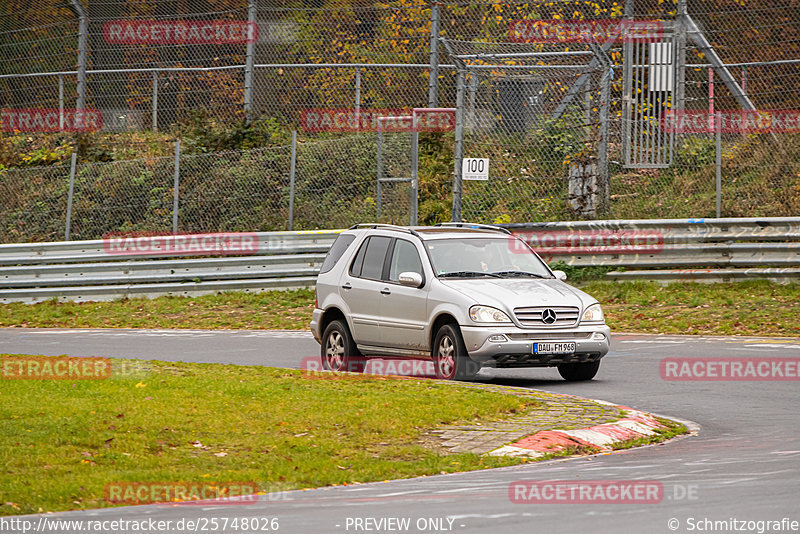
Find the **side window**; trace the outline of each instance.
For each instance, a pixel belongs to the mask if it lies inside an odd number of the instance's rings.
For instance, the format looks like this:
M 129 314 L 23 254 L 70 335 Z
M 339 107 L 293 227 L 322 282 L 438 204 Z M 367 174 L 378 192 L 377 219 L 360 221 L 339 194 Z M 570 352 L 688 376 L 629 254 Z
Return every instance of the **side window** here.
M 361 277 L 380 281 L 383 270 L 384 263 L 391 239 L 390 237 L 374 236 L 369 239 L 363 261 L 363 265 L 361 271 Z
M 382 273 L 387 250 L 391 241 L 390 237 L 374 236 L 364 241 L 356 255 L 350 270 L 350 275 L 358 277 L 380 280 Z
M 395 245 L 390 265 L 389 278 L 390 281 L 398 281 L 399 275 L 404 272 L 415 272 L 423 276 L 422 265 L 417 250 L 413 243 L 401 239 L 397 239 Z
M 355 237 L 354 235 L 340 234 L 336 239 L 329 251 L 320 269 L 320 274 L 325 273 L 331 270 L 339 260 L 352 242 L 354 241 Z
M 367 238 L 362 244 L 355 257 L 350 269 L 350 275 L 353 276 L 360 277 L 362 269 L 364 258 L 368 244 L 369 244 L 370 238 Z

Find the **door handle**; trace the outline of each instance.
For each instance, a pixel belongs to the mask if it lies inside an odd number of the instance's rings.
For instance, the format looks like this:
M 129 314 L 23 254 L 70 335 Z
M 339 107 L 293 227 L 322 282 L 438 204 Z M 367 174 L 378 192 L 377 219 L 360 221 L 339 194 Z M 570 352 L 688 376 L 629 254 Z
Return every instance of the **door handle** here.
M 381 290 L 381 294 L 387 295 L 391 294 L 391 290 L 390 292 L 389 288 L 384 288 Z
M 347 290 L 351 289 L 352 285 L 348 282 L 341 286 L 341 288 Z

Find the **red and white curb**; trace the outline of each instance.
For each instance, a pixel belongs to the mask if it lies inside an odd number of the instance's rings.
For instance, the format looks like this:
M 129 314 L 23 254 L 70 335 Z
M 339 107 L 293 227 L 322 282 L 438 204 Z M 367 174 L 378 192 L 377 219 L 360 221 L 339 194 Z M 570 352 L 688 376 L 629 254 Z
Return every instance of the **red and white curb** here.
M 657 430 L 666 429 L 653 415 L 627 407 L 614 405 L 603 401 L 594 401 L 599 403 L 614 406 L 626 412 L 625 417 L 612 423 L 607 423 L 576 430 L 564 430 L 542 431 L 524 438 L 514 443 L 492 450 L 488 454 L 494 456 L 522 456 L 532 458 L 537 458 L 549 454 L 556 453 L 568 447 L 593 447 L 605 451 L 612 450 L 615 444 L 633 439 L 655 435 Z

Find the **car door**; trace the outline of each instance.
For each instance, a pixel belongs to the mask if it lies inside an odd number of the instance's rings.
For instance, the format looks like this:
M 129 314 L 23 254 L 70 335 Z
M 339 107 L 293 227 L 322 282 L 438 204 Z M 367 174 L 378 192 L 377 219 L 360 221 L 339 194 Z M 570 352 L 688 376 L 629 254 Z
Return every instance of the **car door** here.
M 349 308 L 352 327 L 352 333 L 357 344 L 372 345 L 380 345 L 379 304 L 380 292 L 383 284 L 381 280 L 387 255 L 391 242 L 391 238 L 383 236 L 371 236 L 364 241 L 349 267 L 342 276 L 340 287 L 340 295 Z
M 393 242 L 388 260 L 388 268 L 384 282 L 380 290 L 379 306 L 381 333 L 381 345 L 388 347 L 415 350 L 424 350 L 427 345 L 424 334 L 424 330 L 427 318 L 427 291 L 425 287 L 427 282 L 418 249 L 414 243 L 406 239 L 396 238 Z M 399 274 L 408 271 L 419 273 L 423 278 L 423 285 L 419 288 L 400 285 L 398 281 Z

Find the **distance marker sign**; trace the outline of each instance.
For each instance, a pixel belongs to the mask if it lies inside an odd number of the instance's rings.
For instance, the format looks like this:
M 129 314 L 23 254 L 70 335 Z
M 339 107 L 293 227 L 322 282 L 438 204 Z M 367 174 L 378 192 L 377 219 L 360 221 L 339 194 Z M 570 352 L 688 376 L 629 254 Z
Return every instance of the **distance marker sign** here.
M 489 158 L 462 158 L 462 180 L 488 180 L 489 174 Z

